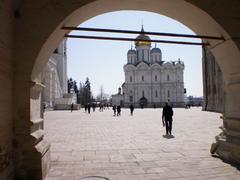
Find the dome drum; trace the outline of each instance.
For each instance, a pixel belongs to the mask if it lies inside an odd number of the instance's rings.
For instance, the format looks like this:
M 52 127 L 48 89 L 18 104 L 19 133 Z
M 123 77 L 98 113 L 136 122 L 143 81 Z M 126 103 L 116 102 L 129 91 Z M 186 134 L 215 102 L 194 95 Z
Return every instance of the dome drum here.
M 160 49 L 155 47 L 155 49 L 154 47 L 151 51 L 151 53 L 160 53 L 161 54 L 162 53 Z
M 130 54 L 136 54 L 136 50 L 132 49 L 131 49 L 127 52 L 128 56 Z

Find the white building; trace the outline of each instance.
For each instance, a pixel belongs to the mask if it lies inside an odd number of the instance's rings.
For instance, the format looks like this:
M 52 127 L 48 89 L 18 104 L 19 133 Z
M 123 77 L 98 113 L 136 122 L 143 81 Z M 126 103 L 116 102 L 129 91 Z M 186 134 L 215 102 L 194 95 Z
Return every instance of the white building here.
M 48 107 L 53 107 L 55 102 L 58 98 L 62 98 L 64 94 L 67 94 L 67 67 L 66 46 L 66 40 L 64 40 L 58 47 L 54 52 L 50 58 L 49 61 L 45 67 L 42 74 L 42 83 L 43 83 L 45 87 L 43 91 L 43 103 Z
M 124 67 L 125 77 L 125 81 L 122 86 L 122 94 L 117 94 L 112 96 L 112 100 L 113 104 L 121 104 L 127 108 L 131 103 L 136 107 L 142 106 L 147 107 L 162 107 L 166 102 L 170 102 L 174 107 L 179 107 L 184 106 L 184 78 L 183 80 L 184 63 L 180 59 L 176 61 L 166 62 L 162 61 L 162 53 L 160 49 L 155 46 L 154 48 L 151 48 L 151 42 L 143 41 L 144 40 L 150 40 L 150 37 L 144 34 L 144 31 L 142 27 L 142 33 L 136 38 L 135 45 L 135 49 L 131 48 L 127 54 L 127 63 Z

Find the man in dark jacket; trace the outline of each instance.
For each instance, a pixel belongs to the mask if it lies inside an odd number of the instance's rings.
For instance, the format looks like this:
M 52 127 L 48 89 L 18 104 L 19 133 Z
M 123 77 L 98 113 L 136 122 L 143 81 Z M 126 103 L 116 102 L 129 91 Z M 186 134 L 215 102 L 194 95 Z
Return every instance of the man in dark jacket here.
M 130 114 L 133 115 L 134 107 L 131 103 L 130 108 Z
M 113 105 L 112 110 L 113 108 L 114 115 L 115 117 L 116 113 L 116 105 Z
M 117 107 L 117 116 L 120 116 L 121 114 L 121 106 L 119 104 Z
M 171 136 L 172 132 L 171 132 L 172 130 L 172 120 L 173 112 L 172 107 L 167 104 L 169 103 L 166 103 L 163 109 L 162 116 L 163 126 L 166 126 L 166 135 L 170 134 Z

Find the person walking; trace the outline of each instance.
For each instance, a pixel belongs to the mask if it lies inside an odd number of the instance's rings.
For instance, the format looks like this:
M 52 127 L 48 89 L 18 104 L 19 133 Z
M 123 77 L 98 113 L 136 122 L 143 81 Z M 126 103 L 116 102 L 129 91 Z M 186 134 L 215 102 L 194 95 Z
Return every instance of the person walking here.
M 92 104 L 93 112 L 95 112 L 96 104 L 94 103 Z
M 113 108 L 114 116 L 116 116 L 116 105 L 113 105 L 112 110 Z
M 130 107 L 130 111 L 131 117 L 133 115 L 134 107 L 131 103 Z
M 121 106 L 119 104 L 117 107 L 117 116 L 120 116 L 121 114 Z
M 73 102 L 71 105 L 71 113 L 73 110 Z
M 89 102 L 87 106 L 88 114 L 90 114 L 91 108 L 91 106 Z
M 46 108 L 46 104 L 44 102 L 43 104 L 43 114 L 45 112 Z
M 166 103 L 163 109 L 162 116 L 163 126 L 166 126 L 166 135 L 172 135 L 172 124 L 173 118 L 172 120 L 173 112 L 172 107 L 168 105 L 170 104 Z
M 103 105 L 104 104 L 100 103 L 99 110 L 101 112 L 103 112 Z

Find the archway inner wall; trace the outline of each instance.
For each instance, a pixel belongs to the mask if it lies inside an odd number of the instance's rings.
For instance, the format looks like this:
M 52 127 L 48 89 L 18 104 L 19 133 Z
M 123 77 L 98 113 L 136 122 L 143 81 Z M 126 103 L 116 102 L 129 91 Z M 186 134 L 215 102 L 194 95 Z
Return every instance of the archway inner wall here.
M 12 95 L 13 83 L 13 63 L 12 58 L 14 49 L 13 46 L 13 38 L 14 18 L 11 10 L 12 10 L 13 5 L 11 1 L 0 1 L 0 20 L 1 24 L 0 27 L 0 93 L 0 151 L 0 179 L 11 179 L 13 174 L 14 168 L 13 158 L 14 153 L 12 145 L 13 139 L 12 115 L 13 113 L 12 101 L 13 101 Z
M 240 26 L 237 20 L 240 16 L 237 12 L 240 6 L 240 2 L 232 1 L 220 1 L 214 0 L 210 2 L 206 0 L 199 1 L 195 0 L 190 0 L 186 1 L 182 0 L 134 0 L 130 1 L 126 0 L 99 0 L 95 1 L 87 0 L 83 1 L 75 0 L 64 0 L 60 1 L 54 0 L 45 0 L 43 1 L 28 1 L 19 6 L 15 30 L 16 38 L 14 60 L 15 73 L 14 76 L 14 116 L 15 134 L 17 134 L 16 143 L 26 142 L 17 148 L 17 159 L 16 163 L 17 171 L 17 177 L 25 177 L 31 179 L 39 179 L 41 174 L 45 175 L 46 173 L 41 171 L 48 168 L 47 162 L 43 162 L 41 168 L 39 165 L 41 159 L 46 159 L 49 146 L 46 142 L 42 141 L 44 133 L 42 129 L 43 123 L 40 112 L 40 101 L 42 86 L 40 80 L 39 75 L 49 58 L 54 49 L 61 42 L 66 31 L 61 30 L 62 25 L 71 26 L 76 26 L 81 23 L 90 18 L 103 13 L 120 10 L 143 10 L 163 14 L 179 21 L 189 27 L 197 34 L 220 36 L 224 36 L 227 40 L 220 43 L 217 41 L 210 40 L 210 48 L 217 60 L 223 72 L 224 77 L 226 81 L 226 94 L 224 118 L 224 135 L 216 145 L 218 147 L 221 143 L 221 148 L 217 148 L 216 152 L 226 159 L 231 160 L 238 156 L 235 150 L 232 152 L 231 150 L 239 148 L 240 137 L 235 132 L 240 132 L 240 113 L 236 107 L 240 107 L 240 90 L 240 79 L 239 42 L 231 39 L 239 34 Z M 235 123 L 234 130 L 233 128 L 231 122 Z M 231 25 L 228 27 L 230 19 Z M 31 165 L 36 163 L 36 167 Z M 234 143 L 231 142 L 234 138 Z

